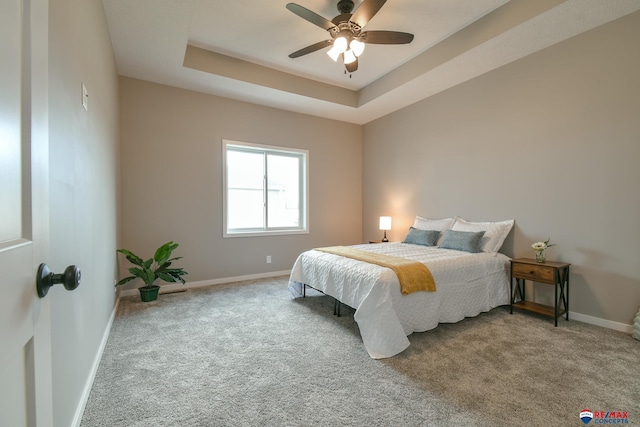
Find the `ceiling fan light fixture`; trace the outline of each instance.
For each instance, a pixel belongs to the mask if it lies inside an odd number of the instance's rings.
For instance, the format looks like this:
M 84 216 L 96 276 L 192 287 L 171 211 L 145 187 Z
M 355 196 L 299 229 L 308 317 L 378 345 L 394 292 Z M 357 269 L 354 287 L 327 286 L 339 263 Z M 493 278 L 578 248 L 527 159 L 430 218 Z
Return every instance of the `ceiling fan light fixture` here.
M 353 39 L 350 43 L 349 47 L 356 57 L 359 57 L 363 52 L 365 48 L 365 43 L 362 42 L 356 39 Z
M 338 0 L 337 6 L 340 14 L 329 20 L 306 8 L 295 3 L 287 3 L 286 8 L 303 19 L 329 32 L 331 39 L 320 41 L 290 54 L 289 58 L 296 58 L 331 46 L 327 53 L 335 63 L 341 55 L 346 71 L 354 73 L 358 68 L 358 57 L 362 55 L 366 44 L 377 44 L 392 45 L 407 44 L 412 42 L 414 35 L 409 33 L 383 30 L 363 31 L 368 22 L 378 13 L 387 0 L 360 0 L 356 10 L 353 14 L 355 0 Z
M 356 60 L 356 56 L 352 50 L 348 50 L 343 53 L 344 60 L 344 64 L 349 64 L 355 61 Z

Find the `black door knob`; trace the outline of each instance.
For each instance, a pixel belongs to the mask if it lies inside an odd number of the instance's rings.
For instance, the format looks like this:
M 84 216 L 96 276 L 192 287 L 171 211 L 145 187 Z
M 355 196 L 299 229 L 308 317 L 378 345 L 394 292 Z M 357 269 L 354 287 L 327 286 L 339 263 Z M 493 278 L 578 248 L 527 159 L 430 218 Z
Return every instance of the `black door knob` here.
M 56 274 L 52 273 L 47 265 L 43 263 L 39 266 L 36 285 L 38 294 L 40 298 L 45 297 L 51 287 L 56 284 L 62 284 L 66 290 L 71 291 L 75 289 L 80 285 L 81 277 L 81 270 L 75 265 L 68 266 L 62 274 Z

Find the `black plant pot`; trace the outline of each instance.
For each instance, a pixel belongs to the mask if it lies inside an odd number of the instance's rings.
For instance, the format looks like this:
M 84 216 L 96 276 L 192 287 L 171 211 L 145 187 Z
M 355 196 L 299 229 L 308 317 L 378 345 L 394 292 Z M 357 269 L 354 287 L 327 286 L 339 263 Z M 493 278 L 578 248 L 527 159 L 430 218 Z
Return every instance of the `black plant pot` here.
M 147 302 L 154 301 L 157 299 L 160 286 L 154 285 L 150 286 L 146 286 L 139 288 L 142 303 L 143 302 Z

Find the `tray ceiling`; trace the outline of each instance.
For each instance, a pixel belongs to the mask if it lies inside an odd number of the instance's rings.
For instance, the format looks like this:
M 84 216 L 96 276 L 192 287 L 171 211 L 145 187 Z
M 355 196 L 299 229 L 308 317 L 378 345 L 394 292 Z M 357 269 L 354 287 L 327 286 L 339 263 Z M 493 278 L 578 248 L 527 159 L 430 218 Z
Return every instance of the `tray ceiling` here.
M 359 69 L 350 76 L 344 73 L 343 65 L 332 61 L 325 53 L 327 48 L 296 59 L 288 59 L 288 54 L 306 46 L 329 38 L 327 32 L 295 15 L 284 7 L 289 1 L 239 0 L 103 0 L 110 35 L 119 73 L 125 76 L 283 109 L 360 124 L 366 123 L 525 56 L 640 9 L 640 2 L 633 0 L 604 1 L 600 0 L 389 0 L 367 25 L 365 30 L 390 30 L 414 33 L 414 41 L 407 45 L 368 45 L 359 62 Z M 329 19 L 337 15 L 336 0 L 302 0 L 295 2 Z M 356 9 L 362 0 L 355 0 Z

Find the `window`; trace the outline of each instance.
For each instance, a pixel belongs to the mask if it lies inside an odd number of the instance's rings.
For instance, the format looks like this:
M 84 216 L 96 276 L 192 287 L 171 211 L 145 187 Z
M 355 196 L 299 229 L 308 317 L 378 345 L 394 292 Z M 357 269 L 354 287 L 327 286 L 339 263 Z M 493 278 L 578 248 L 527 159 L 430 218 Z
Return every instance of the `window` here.
M 308 151 L 223 140 L 224 182 L 224 237 L 261 235 L 268 234 L 290 234 L 307 233 L 307 211 Z

